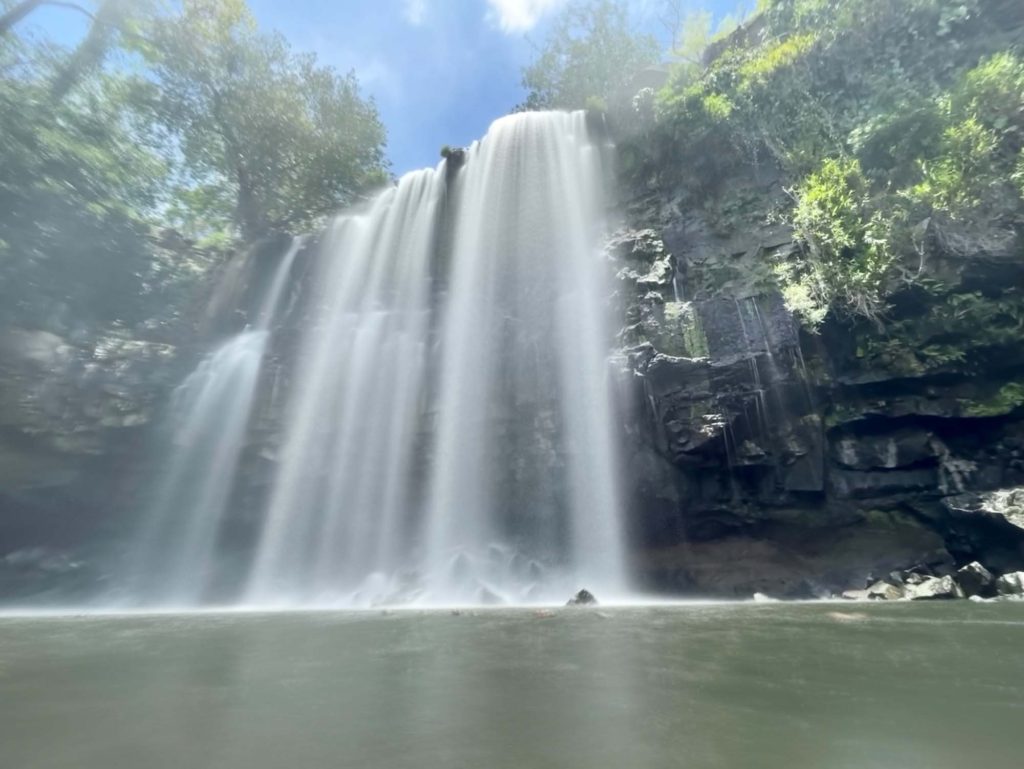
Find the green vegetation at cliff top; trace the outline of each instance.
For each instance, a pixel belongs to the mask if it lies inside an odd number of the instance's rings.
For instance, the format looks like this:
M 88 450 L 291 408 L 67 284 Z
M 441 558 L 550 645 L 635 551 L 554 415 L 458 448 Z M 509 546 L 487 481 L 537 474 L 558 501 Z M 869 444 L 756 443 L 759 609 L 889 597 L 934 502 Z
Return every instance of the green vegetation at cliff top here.
M 803 248 L 776 265 L 777 280 L 789 306 L 813 328 L 830 312 L 883 320 L 891 293 L 913 282 L 921 244 L 914 237 L 923 222 L 934 216 L 966 229 L 1019 228 L 1024 220 L 1024 76 L 1023 7 L 1007 0 L 763 0 L 758 14 L 725 41 L 709 66 L 697 70 L 689 63 L 680 64 L 656 98 L 652 115 L 636 114 L 628 120 L 643 126 L 622 144 L 634 181 L 690 188 L 694 205 L 706 205 L 716 197 L 716 184 L 742 166 L 759 165 L 778 168 L 792 204 L 779 214 L 792 224 Z

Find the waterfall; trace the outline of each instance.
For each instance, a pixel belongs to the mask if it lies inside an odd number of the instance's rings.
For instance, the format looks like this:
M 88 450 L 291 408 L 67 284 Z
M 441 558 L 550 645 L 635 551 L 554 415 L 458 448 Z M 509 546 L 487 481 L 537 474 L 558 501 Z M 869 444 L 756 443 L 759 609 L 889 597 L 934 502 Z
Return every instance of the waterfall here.
M 281 423 L 264 510 L 249 513 L 256 523 L 241 601 L 260 606 L 419 604 L 561 601 L 584 586 L 602 597 L 622 596 L 627 588 L 608 372 L 607 276 L 599 245 L 604 231 L 604 146 L 589 134 L 585 113 L 526 113 L 501 119 L 469 150 L 459 171 L 442 165 L 409 174 L 362 208 L 342 214 L 324 231 L 304 279 L 298 336 L 284 366 Z M 179 451 L 165 476 L 168 498 L 160 503 L 160 516 L 175 518 L 174 539 L 157 526 L 155 537 L 176 554 L 169 582 L 179 600 L 200 600 L 202 582 L 209 582 L 227 498 L 241 453 L 274 307 L 283 288 L 275 280 L 261 325 L 226 342 L 182 386 L 176 411 L 180 420 Z
M 404 536 L 408 509 L 416 503 L 411 495 L 423 402 L 426 392 L 430 322 L 430 270 L 437 212 L 444 194 L 444 174 L 437 169 L 409 173 L 363 212 L 340 216 L 327 231 L 314 283 L 313 317 L 308 321 L 293 377 L 295 384 L 285 416 L 286 433 L 249 588 L 249 600 L 260 602 L 306 602 L 348 591 L 373 572 L 396 575 L 409 563 Z
M 144 529 L 133 560 L 130 577 L 137 586 L 138 598 L 144 602 L 187 606 L 201 601 L 215 576 L 217 555 L 216 547 L 241 458 L 270 329 L 281 302 L 293 262 L 302 242 L 295 239 L 277 268 L 258 308 L 254 326 L 230 337 L 200 363 L 175 392 L 169 415 L 171 430 L 168 450 L 169 458 L 144 522 Z
M 599 148 L 589 141 L 585 114 L 533 113 L 499 120 L 468 158 L 459 195 L 450 291 L 443 333 L 436 457 L 429 490 L 423 567 L 429 584 L 443 595 L 469 599 L 554 597 L 579 582 L 605 593 L 622 590 L 623 570 L 611 430 L 613 417 L 605 380 L 608 339 L 603 304 L 607 296 L 596 244 L 600 231 L 603 181 Z

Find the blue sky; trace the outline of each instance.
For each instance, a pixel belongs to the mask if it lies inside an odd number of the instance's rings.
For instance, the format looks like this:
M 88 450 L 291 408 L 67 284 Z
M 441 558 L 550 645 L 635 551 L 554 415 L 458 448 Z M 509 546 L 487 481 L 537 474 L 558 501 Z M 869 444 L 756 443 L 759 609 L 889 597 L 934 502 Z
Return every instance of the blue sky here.
M 531 60 L 534 49 L 530 41 L 540 42 L 553 16 L 570 0 L 248 0 L 263 29 L 281 31 L 297 51 L 315 51 L 321 61 L 342 71 L 355 70 L 365 93 L 374 97 L 388 131 L 388 153 L 395 175 L 438 163 L 441 145 L 467 145 L 484 134 L 488 125 L 526 97 L 520 84 L 521 68 Z M 667 41 L 667 32 L 660 18 L 669 4 L 691 9 L 707 8 L 719 15 L 736 7 L 737 0 L 626 0 L 636 25 Z M 69 40 L 84 28 L 76 15 L 56 8 L 36 13 L 32 21 L 39 33 Z
M 248 0 L 263 26 L 281 31 L 296 49 L 315 51 L 323 61 L 343 71 L 354 69 L 366 92 L 374 96 L 389 133 L 388 152 L 395 174 L 438 163 L 442 145 L 464 146 L 483 135 L 492 121 L 508 112 L 526 97 L 520 83 L 522 67 L 531 61 L 535 44 L 540 42 L 552 18 L 569 0 L 308 0 Z M 667 41 L 667 33 L 658 18 L 664 14 L 667 0 L 627 0 L 635 24 Z M 736 0 L 677 0 L 676 5 L 691 9 L 707 8 L 720 14 L 737 6 Z

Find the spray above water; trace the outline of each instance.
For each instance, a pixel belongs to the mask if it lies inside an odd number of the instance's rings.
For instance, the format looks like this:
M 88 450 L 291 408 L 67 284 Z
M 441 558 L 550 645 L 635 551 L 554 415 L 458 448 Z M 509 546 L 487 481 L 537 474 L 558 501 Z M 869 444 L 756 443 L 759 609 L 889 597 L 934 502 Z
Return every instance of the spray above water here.
M 324 235 L 316 256 L 299 341 L 286 378 L 290 381 L 276 466 L 239 600 L 258 605 L 521 602 L 563 600 L 584 585 L 599 595 L 622 595 L 626 588 L 611 401 L 607 384 L 608 323 L 604 313 L 608 292 L 598 246 L 603 230 L 603 147 L 590 136 L 584 113 L 528 113 L 500 119 L 466 155 L 465 165 L 456 175 L 444 166 L 407 175 L 362 211 L 338 217 Z M 250 351 L 256 365 L 217 364 L 237 396 L 218 418 L 250 409 L 268 330 L 252 330 L 227 343 Z M 221 518 L 204 512 L 203 525 L 184 526 L 189 576 L 207 577 L 192 562 L 214 553 Z M 237 463 L 244 439 L 244 417 L 241 428 L 221 429 L 213 442 Z M 183 423 L 213 410 L 210 396 L 191 399 Z M 204 364 L 208 369 L 228 354 L 222 350 Z

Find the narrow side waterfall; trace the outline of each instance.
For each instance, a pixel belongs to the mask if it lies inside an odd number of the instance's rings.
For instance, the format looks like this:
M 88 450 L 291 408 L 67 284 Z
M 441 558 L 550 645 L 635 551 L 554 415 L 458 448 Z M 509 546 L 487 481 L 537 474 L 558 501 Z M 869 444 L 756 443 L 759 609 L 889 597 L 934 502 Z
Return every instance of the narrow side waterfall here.
M 289 273 L 302 241 L 295 240 L 278 265 L 257 311 L 255 326 L 227 339 L 195 369 L 175 392 L 169 415 L 170 433 L 169 459 L 145 519 L 143 533 L 130 567 L 136 601 L 184 606 L 201 602 L 215 575 L 217 555 L 217 545 L 244 446 L 270 329 L 287 285 Z
M 280 435 L 259 450 L 267 462 L 263 510 L 244 510 L 251 533 L 237 600 L 259 606 L 491 603 L 561 601 L 584 586 L 602 597 L 622 596 L 627 590 L 607 362 L 610 338 L 605 305 L 610 294 L 599 244 L 604 231 L 604 147 L 591 137 L 584 113 L 526 113 L 498 120 L 457 169 L 446 164 L 410 174 L 360 210 L 340 215 L 322 234 L 302 283 L 300 312 L 289 314 L 289 333 L 276 336 L 272 320 L 295 253 L 284 258 L 257 326 L 228 341 L 202 364 L 178 392 L 176 455 L 166 471 L 144 560 L 159 563 L 166 596 L 181 603 L 199 602 L 216 574 L 215 561 L 255 399 L 260 399 L 261 361 L 271 347 L 284 367 L 274 379 L 286 404 L 279 409 Z

